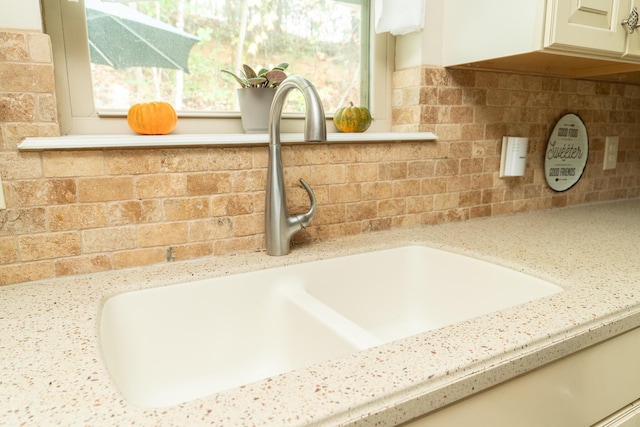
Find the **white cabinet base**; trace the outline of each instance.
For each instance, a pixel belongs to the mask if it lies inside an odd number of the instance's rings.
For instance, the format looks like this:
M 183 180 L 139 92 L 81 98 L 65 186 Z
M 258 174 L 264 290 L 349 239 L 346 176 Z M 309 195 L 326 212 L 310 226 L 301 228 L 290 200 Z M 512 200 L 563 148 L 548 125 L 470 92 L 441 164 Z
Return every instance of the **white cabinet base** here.
M 640 400 L 639 400 L 624 408 L 602 421 L 594 425 L 593 427 L 640 427 Z
M 616 426 L 639 427 L 638 407 L 633 405 L 640 397 L 640 328 L 638 328 L 545 366 L 406 424 L 413 427 L 428 427 L 489 426 L 493 427 L 586 426 L 611 427 Z

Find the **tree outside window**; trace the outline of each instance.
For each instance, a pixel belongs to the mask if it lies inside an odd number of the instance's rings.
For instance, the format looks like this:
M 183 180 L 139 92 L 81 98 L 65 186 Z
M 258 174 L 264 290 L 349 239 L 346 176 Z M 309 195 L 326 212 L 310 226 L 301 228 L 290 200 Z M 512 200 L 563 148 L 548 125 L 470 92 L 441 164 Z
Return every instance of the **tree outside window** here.
M 369 70 L 367 44 L 369 7 L 367 0 L 183 0 L 133 1 L 117 0 L 121 4 L 197 37 L 199 41 L 190 50 L 187 71 L 152 67 L 135 67 L 116 69 L 108 65 L 91 64 L 96 110 L 125 110 L 134 103 L 161 100 L 172 103 L 178 110 L 188 112 L 229 112 L 238 110 L 236 93 L 237 83 L 220 69 L 240 70 L 244 62 L 255 68 L 269 68 L 282 62 L 290 63 L 287 73 L 306 76 L 317 87 L 327 112 L 332 112 L 351 101 L 362 104 L 367 100 Z M 303 112 L 302 98 L 289 97 L 286 111 Z M 113 43 L 119 43 L 117 34 L 113 34 Z

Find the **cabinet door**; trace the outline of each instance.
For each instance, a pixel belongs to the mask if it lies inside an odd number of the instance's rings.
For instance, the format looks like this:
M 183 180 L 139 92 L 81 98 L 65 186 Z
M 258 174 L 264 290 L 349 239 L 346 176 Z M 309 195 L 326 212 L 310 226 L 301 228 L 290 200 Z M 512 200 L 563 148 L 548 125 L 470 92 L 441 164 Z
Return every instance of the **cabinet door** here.
M 620 57 L 624 54 L 626 37 L 625 30 L 619 22 L 628 16 L 630 0 L 553 0 L 548 3 L 547 24 L 545 46 L 557 49 L 588 52 Z
M 635 417 L 639 406 L 640 391 L 638 385 L 640 381 L 640 327 L 616 337 L 543 366 L 535 370 L 419 418 L 403 426 L 410 427 L 457 427 L 461 426 L 524 427 L 556 426 L 629 427 L 638 427 L 640 419 Z

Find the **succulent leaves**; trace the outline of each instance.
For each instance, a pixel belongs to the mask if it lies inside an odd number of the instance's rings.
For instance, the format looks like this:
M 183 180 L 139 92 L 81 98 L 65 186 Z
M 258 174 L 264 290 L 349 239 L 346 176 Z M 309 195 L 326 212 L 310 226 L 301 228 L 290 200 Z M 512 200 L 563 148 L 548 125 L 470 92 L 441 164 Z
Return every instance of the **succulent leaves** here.
M 287 76 L 285 71 L 289 64 L 287 63 L 281 63 L 271 69 L 262 68 L 257 72 L 247 64 L 243 64 L 242 70 L 239 75 L 223 68 L 221 71 L 230 75 L 239 83 L 241 87 L 266 88 L 276 88 L 281 82 L 285 80 Z

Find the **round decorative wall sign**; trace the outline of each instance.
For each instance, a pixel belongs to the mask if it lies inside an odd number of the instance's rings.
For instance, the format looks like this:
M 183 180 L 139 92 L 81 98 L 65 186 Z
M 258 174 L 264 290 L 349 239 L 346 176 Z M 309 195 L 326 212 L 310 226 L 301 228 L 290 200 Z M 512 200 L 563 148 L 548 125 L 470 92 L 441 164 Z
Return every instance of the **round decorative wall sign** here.
M 548 141 L 545 157 L 545 176 L 549 187 L 558 192 L 566 191 L 578 182 L 582 175 L 587 164 L 588 152 L 588 136 L 586 126 L 578 115 L 570 113 L 560 118 L 556 124 Z

